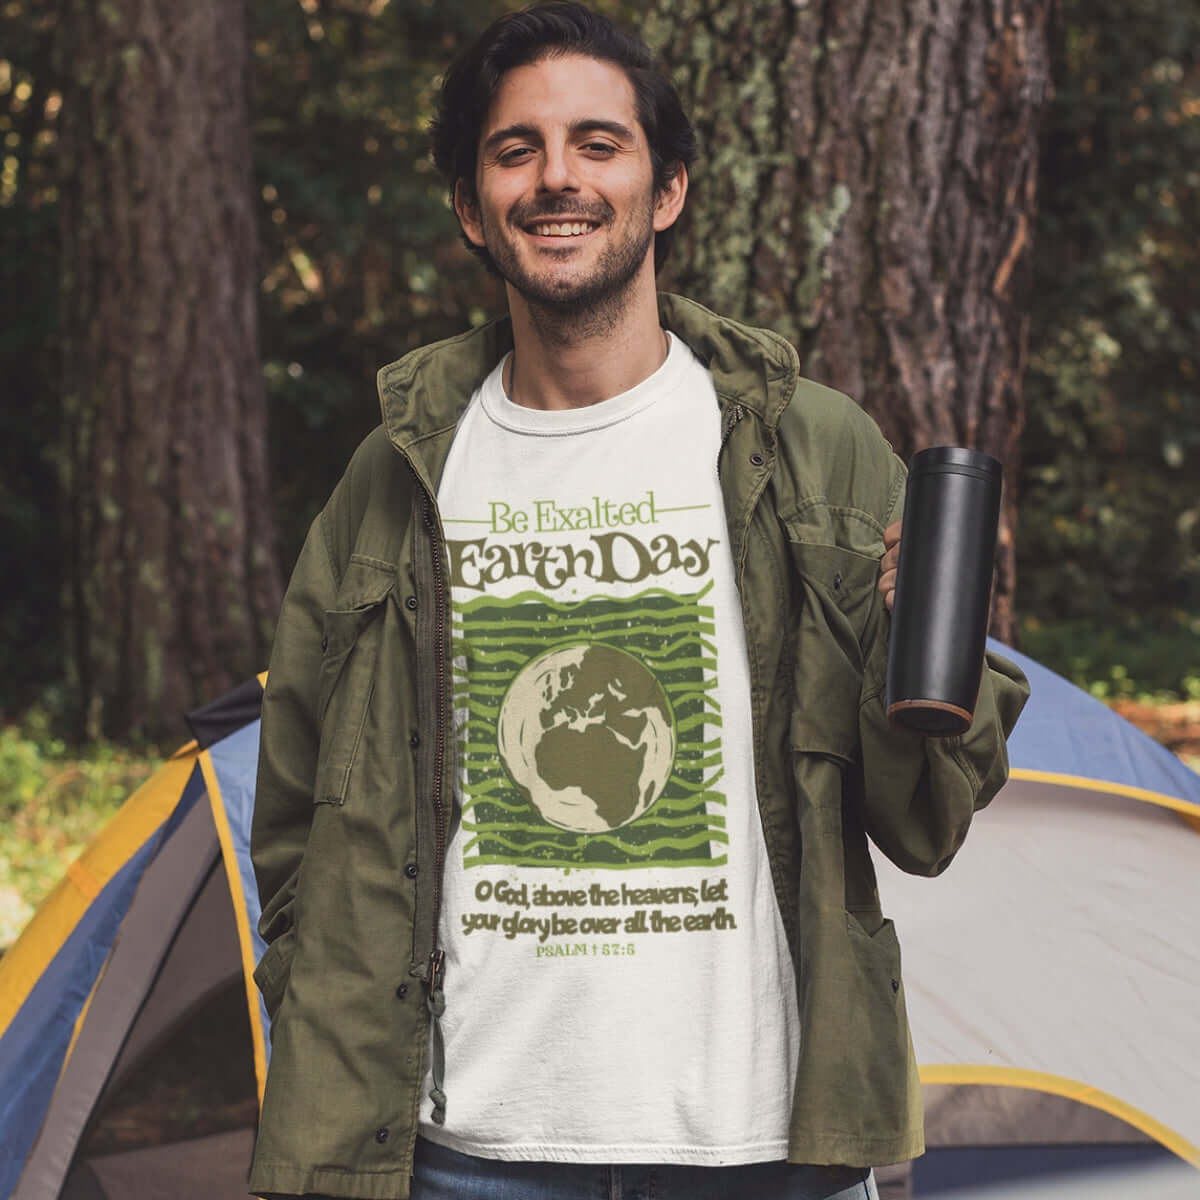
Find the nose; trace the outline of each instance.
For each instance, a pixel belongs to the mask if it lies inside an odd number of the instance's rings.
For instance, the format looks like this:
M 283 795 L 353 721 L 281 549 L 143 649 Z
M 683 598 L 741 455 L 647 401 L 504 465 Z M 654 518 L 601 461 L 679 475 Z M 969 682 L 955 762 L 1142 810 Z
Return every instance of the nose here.
M 577 190 L 578 184 L 571 155 L 567 147 L 547 147 L 544 154 L 540 185 L 540 190 L 557 192 Z

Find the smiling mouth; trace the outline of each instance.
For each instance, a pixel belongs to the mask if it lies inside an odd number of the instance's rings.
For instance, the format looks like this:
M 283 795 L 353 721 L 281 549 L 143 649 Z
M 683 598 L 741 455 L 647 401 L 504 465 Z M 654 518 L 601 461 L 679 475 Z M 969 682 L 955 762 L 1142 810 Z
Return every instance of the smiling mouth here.
M 528 232 L 536 236 L 549 237 L 560 237 L 564 238 L 582 236 L 587 234 L 598 228 L 597 224 L 587 221 L 557 222 L 544 221 L 531 224 L 525 227 Z

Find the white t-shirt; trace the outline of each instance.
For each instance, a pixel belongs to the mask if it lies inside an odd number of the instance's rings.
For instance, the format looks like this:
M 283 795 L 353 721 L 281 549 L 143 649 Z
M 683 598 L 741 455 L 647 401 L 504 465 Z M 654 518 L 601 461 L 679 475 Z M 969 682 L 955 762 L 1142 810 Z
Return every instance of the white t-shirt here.
M 463 1153 L 514 1160 L 736 1164 L 784 1158 L 800 1034 L 791 961 L 769 871 L 755 791 L 747 652 L 717 472 L 719 413 L 711 375 L 674 337 L 662 368 L 632 390 L 588 408 L 548 412 L 519 407 L 506 397 L 499 365 L 472 399 L 455 435 L 438 495 L 451 566 L 459 818 L 448 848 L 439 934 L 445 953 L 445 1125 L 433 1125 L 426 1087 L 420 1133 Z

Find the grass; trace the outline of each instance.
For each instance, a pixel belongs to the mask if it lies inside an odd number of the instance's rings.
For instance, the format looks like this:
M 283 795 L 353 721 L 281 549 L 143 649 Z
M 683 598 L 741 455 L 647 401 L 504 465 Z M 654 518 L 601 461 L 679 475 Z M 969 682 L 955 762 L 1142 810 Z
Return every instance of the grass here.
M 0 729 L 0 947 L 9 946 L 65 870 L 132 791 L 160 765 L 162 759 L 103 742 L 74 750 L 52 733 L 46 713 L 34 708 L 18 723 Z

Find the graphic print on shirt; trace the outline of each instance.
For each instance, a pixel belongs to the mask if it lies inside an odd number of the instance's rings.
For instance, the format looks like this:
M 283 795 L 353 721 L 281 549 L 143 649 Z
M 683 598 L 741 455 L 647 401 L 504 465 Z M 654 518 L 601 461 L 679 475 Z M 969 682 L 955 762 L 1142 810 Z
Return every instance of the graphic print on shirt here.
M 539 541 L 505 543 L 483 538 L 449 543 L 454 595 L 454 694 L 469 698 L 459 717 L 464 867 L 497 865 L 570 869 L 716 866 L 726 863 L 725 796 L 718 786 L 723 775 L 714 619 L 707 568 L 713 545 L 621 530 L 596 533 L 560 545 Z M 651 581 L 663 574 L 699 584 L 697 591 L 678 594 Z M 491 585 L 500 582 L 540 584 L 508 596 L 491 595 Z M 652 495 L 642 509 L 652 520 L 661 516 Z M 504 506 L 492 505 L 492 527 Z M 581 596 L 583 588 L 616 586 Z M 598 498 L 592 516 L 603 515 Z

